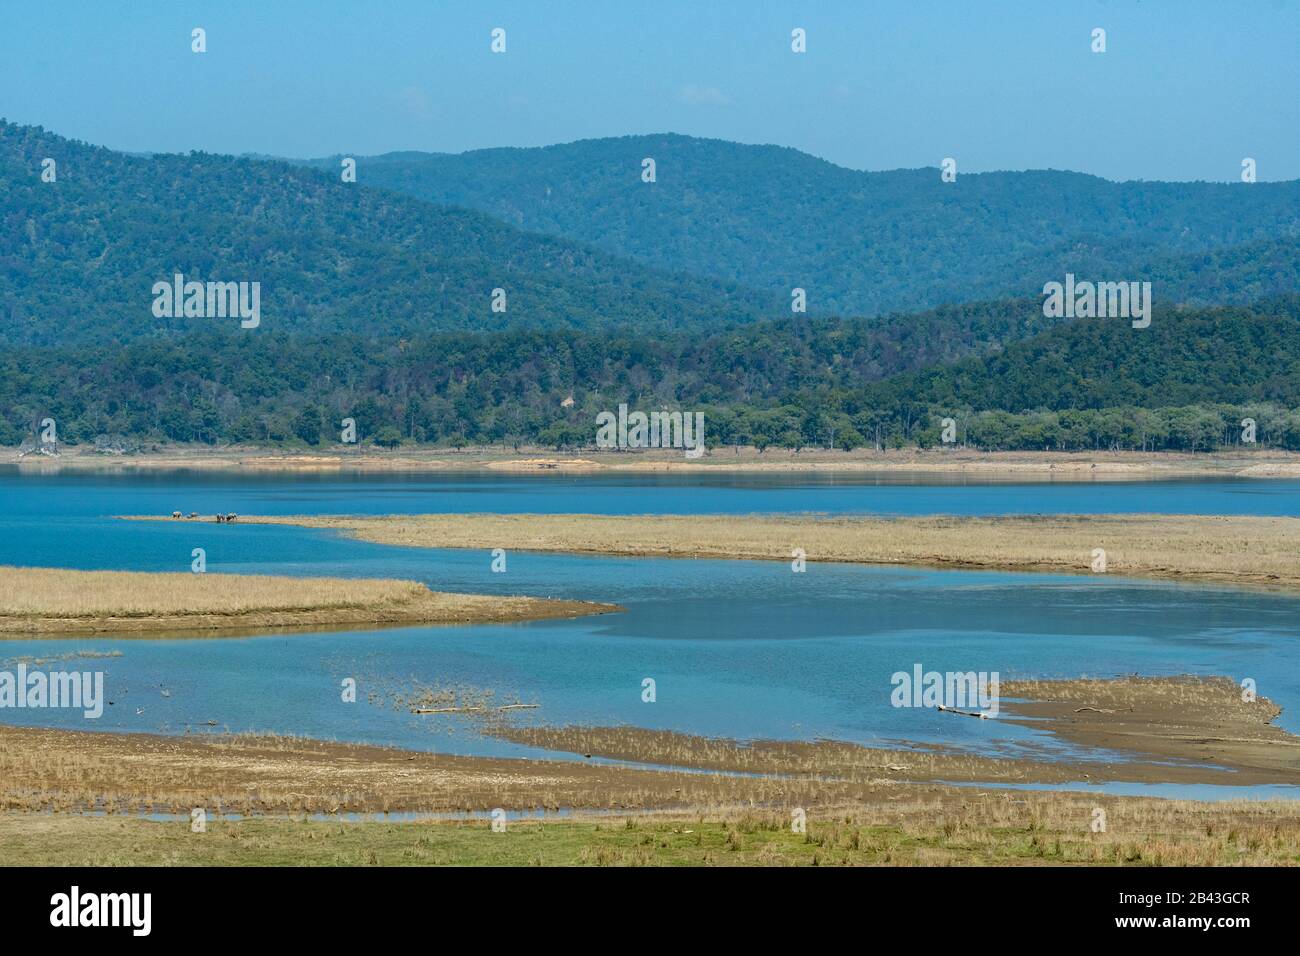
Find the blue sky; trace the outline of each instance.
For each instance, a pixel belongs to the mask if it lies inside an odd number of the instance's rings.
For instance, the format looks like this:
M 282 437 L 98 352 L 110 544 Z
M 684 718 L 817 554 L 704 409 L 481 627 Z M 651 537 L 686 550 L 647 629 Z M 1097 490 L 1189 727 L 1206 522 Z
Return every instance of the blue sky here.
M 1236 180 L 1243 156 L 1256 158 L 1260 180 L 1300 179 L 1300 4 L 1293 0 L 866 0 L 805 3 L 719 0 L 534 0 L 527 2 L 232 0 L 61 0 L 51 3 L 0 0 L 0 116 L 117 149 L 319 156 L 410 149 L 453 152 L 489 146 L 549 144 L 583 138 L 664 131 L 791 146 L 859 170 L 931 166 L 952 155 L 962 171 L 1066 167 L 1115 179 Z M 507 29 L 507 53 L 495 56 L 488 48 L 492 27 Z M 790 29 L 807 29 L 808 53 L 790 53 Z M 207 29 L 208 53 L 190 52 L 190 30 Z M 1107 53 L 1091 53 L 1091 30 L 1107 30 Z

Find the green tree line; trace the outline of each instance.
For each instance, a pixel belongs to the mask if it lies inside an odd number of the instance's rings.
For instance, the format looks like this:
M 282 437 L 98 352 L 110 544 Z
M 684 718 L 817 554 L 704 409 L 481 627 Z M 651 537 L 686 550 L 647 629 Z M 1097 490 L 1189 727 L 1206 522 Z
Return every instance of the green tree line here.
M 939 442 L 943 418 L 953 419 L 958 443 L 984 448 L 1031 449 L 1111 448 L 1200 450 L 1240 441 L 1242 418 L 1254 418 L 1259 444 L 1300 448 L 1294 409 L 1300 406 L 1300 300 L 1294 297 L 1244 308 L 1157 310 L 1150 328 L 1138 330 L 1118 319 L 1078 320 L 1001 348 L 995 341 L 1012 323 L 1035 322 L 1032 303 L 1001 303 L 885 320 L 833 319 L 739 324 L 702 334 L 680 331 L 652 335 L 619 329 L 507 330 L 380 338 L 341 333 L 312 337 L 271 332 L 195 333 L 182 339 L 85 348 L 15 347 L 0 355 L 0 444 L 35 440 L 42 418 L 54 417 L 61 440 L 88 444 L 105 435 L 145 441 L 319 445 L 337 442 L 344 418 L 354 419 L 360 441 L 383 444 L 591 446 L 597 413 L 626 404 L 632 409 L 704 411 L 708 444 L 768 447 L 895 447 Z

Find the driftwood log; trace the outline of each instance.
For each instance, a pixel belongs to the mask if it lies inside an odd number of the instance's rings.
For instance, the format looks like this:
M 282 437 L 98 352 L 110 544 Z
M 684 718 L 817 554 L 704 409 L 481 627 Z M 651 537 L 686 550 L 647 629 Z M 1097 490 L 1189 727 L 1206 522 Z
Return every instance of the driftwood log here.
M 965 711 L 954 708 L 947 707 L 939 704 L 937 710 L 945 712 L 982 719 L 988 719 L 988 715 L 982 712 L 977 712 Z
M 435 708 L 412 708 L 410 712 L 414 714 L 472 713 L 498 712 L 511 710 L 532 709 L 540 708 L 540 704 L 510 704 L 496 707 L 474 706 Z

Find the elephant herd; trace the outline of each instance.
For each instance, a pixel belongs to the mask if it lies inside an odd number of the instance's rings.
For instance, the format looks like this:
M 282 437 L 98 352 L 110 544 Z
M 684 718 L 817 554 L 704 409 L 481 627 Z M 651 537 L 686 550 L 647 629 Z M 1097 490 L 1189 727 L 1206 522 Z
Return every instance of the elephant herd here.
M 217 513 L 215 516 L 217 523 L 231 523 L 237 520 L 238 515 L 234 512 L 225 514 Z M 199 517 L 198 513 L 192 512 L 185 515 L 180 511 L 173 511 L 171 517 L 174 519 L 180 519 L 184 517 L 188 519 L 195 519 Z

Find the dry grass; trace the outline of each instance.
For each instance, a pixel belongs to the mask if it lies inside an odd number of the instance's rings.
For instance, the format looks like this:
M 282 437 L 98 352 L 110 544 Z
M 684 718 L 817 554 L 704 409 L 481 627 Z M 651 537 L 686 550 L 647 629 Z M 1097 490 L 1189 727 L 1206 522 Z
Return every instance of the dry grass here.
M 0 863 L 103 864 L 449 863 L 740 864 L 944 864 L 1247 865 L 1300 863 L 1300 803 L 1292 801 L 1206 803 L 1089 795 L 819 779 L 779 780 L 646 771 L 620 767 L 455 757 L 282 738 L 188 739 L 0 728 Z M 506 834 L 492 834 L 484 823 L 301 822 L 267 815 L 389 811 L 485 813 L 495 807 L 520 810 L 601 808 L 614 811 L 613 817 L 510 823 Z M 207 834 L 191 834 L 187 815 L 202 806 L 212 820 Z M 177 814 L 182 820 L 164 824 L 128 818 L 138 812 Z M 789 828 L 794 807 L 807 811 L 807 833 L 798 835 Z M 1106 832 L 1091 832 L 1098 806 L 1106 812 Z M 231 813 L 254 817 L 234 823 L 220 820 Z
M 763 809 L 735 806 L 681 813 L 511 821 L 504 832 L 493 833 L 486 821 L 352 822 L 272 818 L 233 821 L 211 818 L 204 833 L 192 833 L 188 820 L 160 822 L 120 817 L 0 813 L 0 865 L 58 866 L 312 865 L 317 866 L 586 866 L 1045 866 L 1255 866 L 1300 864 L 1300 804 L 1279 802 L 1197 803 L 1128 798 L 1084 798 L 1074 794 L 965 793 L 960 801 L 947 796 L 886 800 L 809 810 L 804 833 L 792 829 L 790 808 Z M 1105 831 L 1092 832 L 1096 809 L 1105 810 Z
M 1108 573 L 1157 578 L 1300 587 L 1300 518 L 1144 515 L 1022 517 L 790 518 L 763 516 L 632 516 L 479 514 L 363 517 L 306 516 L 241 518 L 241 522 L 283 524 L 335 529 L 364 540 L 387 544 L 435 548 L 513 548 L 523 550 L 644 556 L 727 558 L 790 561 L 793 548 L 804 548 L 809 562 L 851 562 L 939 567 L 1089 573 L 1095 548 L 1105 549 Z
M 418 599 L 429 590 L 416 582 L 390 580 L 222 575 L 175 573 L 94 572 L 33 568 L 0 567 L 0 616 L 147 616 L 157 614 L 194 613 L 240 614 L 256 611 L 371 607 L 378 604 L 404 604 Z
M 474 758 L 268 736 L 166 737 L 0 727 L 0 863 L 49 865 L 356 864 L 835 865 L 1294 865 L 1300 862 L 1300 801 L 1204 803 L 1059 792 L 1007 791 L 939 784 L 934 779 L 1038 779 L 1036 772 L 1073 773 L 1068 766 L 933 752 L 878 751 L 838 742 L 746 744 L 629 728 L 532 729 L 511 736 L 536 744 L 638 760 L 754 774 L 660 771 L 592 763 Z M 1217 722 L 1257 743 L 1277 708 L 1234 702 L 1232 685 L 1223 681 L 1024 682 L 1011 688 L 1042 695 L 1036 705 L 1066 708 L 1051 724 L 1086 706 L 1089 720 L 1125 722 L 1133 712 L 1173 713 L 1197 727 Z M 287 819 L 277 815 L 398 812 L 483 814 L 495 807 L 536 811 L 577 810 L 575 817 L 510 823 L 505 834 L 492 834 L 485 822 L 334 822 Z M 195 806 L 209 811 L 209 833 L 192 834 L 186 821 Z M 1167 764 L 1149 764 L 1153 779 L 1189 779 Z M 129 817 L 144 812 L 178 815 L 178 822 L 152 822 Z M 806 811 L 807 833 L 794 833 L 790 825 L 794 808 Z M 1111 779 L 1130 779 L 1137 764 L 1117 762 Z M 580 812 L 600 809 L 613 815 L 593 818 Z M 1100 808 L 1106 828 L 1093 832 Z
M 502 597 L 434 592 L 416 581 L 172 573 L 96 572 L 38 568 L 0 567 L 0 633 L 13 636 L 65 633 L 235 629 L 317 625 L 491 622 L 578 615 L 614 610 L 613 606 L 522 597 Z
M 1228 678 L 1151 678 L 1131 677 L 1116 680 L 1016 681 L 1002 683 L 1000 695 L 1020 700 L 1003 703 L 1009 713 L 1031 726 L 1046 726 L 1058 737 L 1086 747 L 1132 752 L 1158 760 L 1228 768 L 1239 782 L 1274 782 L 1300 784 L 1300 739 L 1272 724 L 1282 709 L 1264 696 L 1246 695 L 1238 684 Z
M 1143 737 L 1126 725 L 1126 714 L 1114 714 L 1121 757 L 1159 754 L 1162 740 L 1178 740 L 1187 726 L 1193 748 L 1187 760 L 1079 762 L 974 755 L 950 749 L 882 750 L 837 741 L 744 743 L 635 728 L 524 728 L 495 732 L 532 745 L 582 754 L 715 772 L 692 773 L 577 761 L 545 761 L 466 757 L 272 736 L 164 736 L 0 727 L 0 809 L 68 811 L 84 810 L 181 812 L 197 806 L 247 814 L 354 811 L 480 811 L 499 806 L 511 809 L 703 810 L 724 807 L 821 807 L 935 798 L 961 804 L 978 791 L 944 786 L 941 781 L 1066 783 L 1083 779 L 1232 784 L 1300 782 L 1294 761 L 1296 739 L 1260 720 L 1277 709 L 1262 701 L 1258 712 L 1218 714 L 1215 696 L 1202 696 L 1192 704 L 1208 712 L 1176 717 L 1183 726 L 1152 725 Z M 1114 698 L 1147 712 L 1163 700 L 1179 700 L 1184 690 L 1159 683 L 1126 689 Z M 1240 739 L 1243 749 L 1226 748 L 1211 767 L 1195 757 L 1205 725 L 1220 721 L 1226 742 Z M 1048 717 L 1042 729 L 1059 732 L 1070 716 Z M 1060 694 L 1045 686 L 1057 705 L 1073 693 L 1067 681 Z
M 545 749 L 647 763 L 731 772 L 790 775 L 864 783 L 889 779 L 900 781 L 1061 784 L 1078 782 L 1205 783 L 1228 785 L 1284 784 L 1300 787 L 1300 739 L 1271 724 L 1281 710 L 1265 698 L 1243 703 L 1239 689 L 1231 680 L 1182 677 L 1109 681 L 1026 681 L 1002 685 L 1004 721 L 1026 724 L 1093 751 L 1112 752 L 1119 760 L 1045 759 L 1035 746 L 1002 747 L 982 755 L 951 747 L 919 745 L 910 749 L 869 748 L 841 741 L 740 741 L 631 727 L 494 725 L 487 732 L 513 741 Z M 997 720 L 979 723 L 991 747 L 1000 739 Z
M 740 806 L 814 806 L 855 801 L 883 793 L 901 797 L 904 785 L 886 780 L 839 781 L 812 775 L 796 779 L 748 777 L 640 769 L 576 761 L 542 761 L 468 757 L 274 736 L 161 736 L 0 727 L 0 810 L 70 812 L 100 810 L 112 813 L 153 812 L 187 813 L 193 807 L 239 814 L 366 812 L 424 812 L 485 811 L 495 807 L 523 810 L 547 809 L 651 810 Z M 918 785 L 918 794 L 948 790 Z
M 656 765 L 713 770 L 722 772 L 816 778 L 858 783 L 947 781 L 1067 783 L 1082 779 L 1076 765 L 977 755 L 938 747 L 923 747 L 913 750 L 862 747 L 858 744 L 825 740 L 815 742 L 758 740 L 745 742 L 627 726 L 576 726 L 498 726 L 489 728 L 489 733 L 515 742 L 548 750 Z M 1127 767 L 1127 778 L 1153 768 Z

